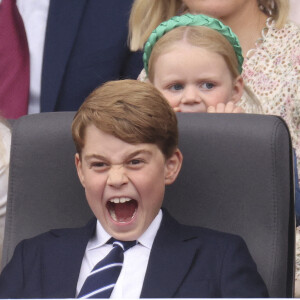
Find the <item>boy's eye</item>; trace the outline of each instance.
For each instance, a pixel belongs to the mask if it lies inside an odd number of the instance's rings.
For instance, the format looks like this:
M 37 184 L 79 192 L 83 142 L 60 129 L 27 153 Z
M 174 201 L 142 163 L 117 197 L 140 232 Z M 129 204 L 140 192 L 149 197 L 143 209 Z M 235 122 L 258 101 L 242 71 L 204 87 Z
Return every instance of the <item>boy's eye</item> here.
M 108 165 L 106 163 L 102 162 L 92 162 L 91 165 L 91 167 L 100 168 L 106 167 Z
M 136 159 L 132 159 L 127 162 L 127 165 L 129 168 L 138 169 L 143 167 L 145 162 L 143 159 L 139 159 L 140 158 Z
M 174 90 L 177 91 L 183 89 L 183 85 L 181 84 L 177 84 L 179 83 L 175 84 L 174 84 L 170 86 L 170 90 Z
M 206 82 L 202 84 L 201 83 L 201 87 L 205 89 L 209 89 L 208 90 L 213 88 L 213 87 L 216 85 L 210 82 Z
M 139 159 L 133 159 L 129 161 L 129 165 L 137 165 L 143 162 Z

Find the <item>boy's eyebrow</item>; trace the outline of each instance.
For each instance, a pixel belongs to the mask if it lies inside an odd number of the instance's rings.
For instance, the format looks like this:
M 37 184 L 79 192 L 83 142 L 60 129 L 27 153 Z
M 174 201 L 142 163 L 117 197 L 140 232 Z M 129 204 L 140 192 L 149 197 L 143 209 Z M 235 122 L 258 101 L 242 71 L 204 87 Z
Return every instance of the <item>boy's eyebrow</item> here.
M 152 154 L 151 151 L 144 149 L 139 150 L 135 151 L 127 156 L 127 159 L 129 159 L 136 156 L 136 155 L 143 154 L 150 155 Z
M 85 154 L 84 159 L 89 160 L 94 158 L 103 160 L 107 160 L 106 159 L 104 156 L 97 154 L 88 154 L 90 155 L 86 155 Z
M 152 154 L 151 151 L 144 149 L 140 149 L 142 150 L 137 150 L 131 153 L 127 156 L 126 155 L 126 159 L 129 159 L 135 157 L 136 155 L 143 154 L 150 155 Z M 90 154 L 83 157 L 87 160 L 89 160 L 94 158 L 106 161 L 108 160 L 107 158 L 99 154 Z

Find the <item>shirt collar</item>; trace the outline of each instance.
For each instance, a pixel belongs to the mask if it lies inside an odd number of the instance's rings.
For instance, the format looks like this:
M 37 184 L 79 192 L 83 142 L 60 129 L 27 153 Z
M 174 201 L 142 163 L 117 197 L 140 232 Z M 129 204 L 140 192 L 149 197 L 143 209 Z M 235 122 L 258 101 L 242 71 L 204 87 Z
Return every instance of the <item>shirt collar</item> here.
M 151 249 L 153 242 L 161 223 L 162 218 L 163 214 L 161 209 L 159 212 L 147 229 L 138 239 L 138 242 L 144 246 L 150 249 Z M 96 228 L 94 236 L 91 238 L 87 246 L 87 250 L 92 250 L 96 248 L 100 247 L 106 244 L 111 237 L 104 229 L 100 223 L 98 219 L 97 221 Z
M 111 237 L 104 229 L 100 223 L 99 220 L 97 220 L 95 233 L 91 239 L 90 240 L 87 246 L 87 250 L 92 250 L 96 248 L 100 247 L 106 244 Z
M 162 210 L 159 210 L 159 212 L 147 229 L 138 239 L 138 242 L 144 246 L 150 249 L 151 249 L 156 235 L 161 223 L 163 212 L 162 214 Z

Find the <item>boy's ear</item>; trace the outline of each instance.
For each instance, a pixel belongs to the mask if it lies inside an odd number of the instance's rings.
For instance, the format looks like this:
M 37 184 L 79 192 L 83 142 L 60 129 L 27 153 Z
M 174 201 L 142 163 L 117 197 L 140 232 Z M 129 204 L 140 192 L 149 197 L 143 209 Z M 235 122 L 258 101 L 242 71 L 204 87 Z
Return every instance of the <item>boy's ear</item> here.
M 235 80 L 233 84 L 233 87 L 232 100 L 234 103 L 238 102 L 241 98 L 243 94 L 244 88 L 244 83 L 243 79 L 241 75 L 239 75 Z
M 84 176 L 82 170 L 82 164 L 79 153 L 76 153 L 75 156 L 75 164 L 78 176 L 80 181 L 83 186 L 84 187 L 85 187 L 84 180 Z
M 165 167 L 165 184 L 168 185 L 172 184 L 176 179 L 180 171 L 183 159 L 183 157 L 181 151 L 178 149 L 176 149 L 172 156 L 166 160 Z

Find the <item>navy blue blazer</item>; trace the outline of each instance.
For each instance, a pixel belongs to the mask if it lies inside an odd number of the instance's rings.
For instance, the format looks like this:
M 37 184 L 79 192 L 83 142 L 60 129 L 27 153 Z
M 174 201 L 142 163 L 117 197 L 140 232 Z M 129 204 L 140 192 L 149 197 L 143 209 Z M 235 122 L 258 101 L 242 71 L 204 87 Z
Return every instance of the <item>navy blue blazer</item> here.
M 128 21 L 132 0 L 106 0 L 102 1 L 96 0 L 51 0 L 50 2 L 45 41 L 43 62 L 41 92 L 41 112 L 58 111 L 76 111 L 91 91 L 106 81 L 127 78 L 136 79 L 142 68 L 142 57 L 140 52 L 133 53 L 127 48 Z
M 228 298 L 235 297 L 267 297 L 268 293 L 264 283 L 260 276 L 244 242 L 240 237 L 211 230 L 197 227 L 185 226 L 180 224 L 164 210 L 163 219 L 152 248 L 141 294 L 141 298 L 168 298 L 177 297 L 181 298 L 224 297 Z M 0 298 L 74 298 L 80 269 L 87 242 L 95 230 L 96 220 L 92 219 L 87 226 L 77 229 L 64 229 L 54 230 L 31 239 L 23 241 L 17 246 L 12 259 L 3 271 L 0 277 Z

